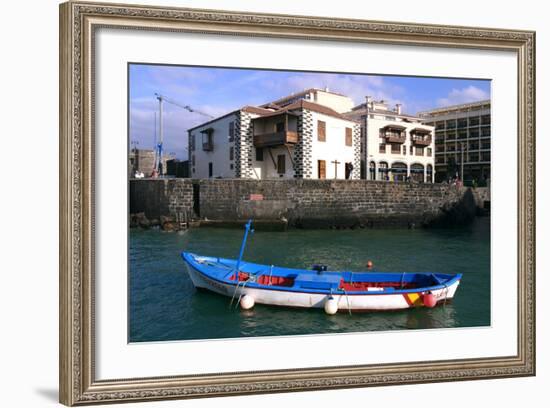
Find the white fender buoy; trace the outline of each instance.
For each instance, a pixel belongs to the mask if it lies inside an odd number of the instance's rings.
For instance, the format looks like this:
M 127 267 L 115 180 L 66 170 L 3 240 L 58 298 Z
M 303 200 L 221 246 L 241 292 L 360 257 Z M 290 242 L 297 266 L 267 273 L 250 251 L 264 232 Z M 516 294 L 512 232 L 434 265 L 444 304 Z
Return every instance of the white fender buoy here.
M 253 297 L 249 295 L 244 295 L 241 299 L 240 301 L 240 305 L 243 310 L 247 310 L 252 309 L 255 303 L 255 301 Z
M 324 309 L 327 314 L 329 315 L 333 315 L 337 313 L 338 309 L 338 304 L 336 300 L 332 297 L 329 297 L 326 301 L 324 305 Z

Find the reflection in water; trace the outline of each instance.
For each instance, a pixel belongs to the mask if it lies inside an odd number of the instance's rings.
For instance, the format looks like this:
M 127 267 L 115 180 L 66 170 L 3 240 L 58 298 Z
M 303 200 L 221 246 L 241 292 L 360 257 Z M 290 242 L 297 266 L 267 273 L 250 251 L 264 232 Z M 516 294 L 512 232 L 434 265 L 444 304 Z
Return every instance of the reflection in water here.
M 314 310 L 291 309 L 259 305 L 248 311 L 228 307 L 231 299 L 209 292 L 195 290 L 185 271 L 180 255 L 183 250 L 209 255 L 234 258 L 239 249 L 242 233 L 239 229 L 196 229 L 181 233 L 167 233 L 156 230 L 145 231 L 130 230 L 130 341 L 144 341 L 286 335 L 459 327 L 485 326 L 490 324 L 490 258 L 489 219 L 485 218 L 466 228 L 443 230 L 293 230 L 286 232 L 258 232 L 253 235 L 246 250 L 245 259 L 254 262 L 306 269 L 316 263 L 327 264 L 333 270 L 365 270 L 366 262 L 372 258 L 377 271 L 435 271 L 445 273 L 463 273 L 464 277 L 453 302 L 433 309 L 422 308 L 399 311 L 325 315 L 322 309 Z

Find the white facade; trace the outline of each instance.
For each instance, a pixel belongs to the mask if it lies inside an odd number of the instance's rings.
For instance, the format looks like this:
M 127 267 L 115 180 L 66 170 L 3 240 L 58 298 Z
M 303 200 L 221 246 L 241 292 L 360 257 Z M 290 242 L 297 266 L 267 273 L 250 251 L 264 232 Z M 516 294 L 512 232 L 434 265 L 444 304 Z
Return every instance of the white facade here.
M 358 123 L 342 115 L 329 107 L 301 99 L 283 107 L 267 108 L 246 107 L 188 130 L 189 138 L 190 174 L 192 178 L 250 178 L 254 179 L 305 178 L 315 179 L 319 178 L 340 179 L 360 177 L 360 127 Z
M 236 177 L 236 162 L 235 164 L 236 150 L 237 126 L 239 119 L 239 111 L 221 117 L 206 123 L 189 131 L 189 152 L 190 174 L 192 178 L 232 178 Z M 230 127 L 233 127 L 235 133 L 231 139 L 230 135 Z
M 366 104 L 359 106 L 349 113 L 350 116 L 360 120 L 363 131 L 362 144 L 363 177 L 372 180 L 401 181 L 410 180 L 420 182 L 434 182 L 434 127 L 422 124 L 421 119 L 413 116 L 402 114 L 400 106 L 396 106 L 395 110 L 390 110 L 384 101 L 375 102 L 368 100 Z
M 321 173 L 320 164 L 324 161 L 325 171 L 325 178 L 330 179 L 346 179 L 346 164 L 354 166 L 351 175 L 347 178 L 359 178 L 360 174 L 360 165 L 354 164 L 354 147 L 353 138 L 351 144 L 346 144 L 346 129 L 351 129 L 353 133 L 355 124 L 348 121 L 315 112 L 312 112 L 313 124 L 313 131 L 312 154 L 313 173 L 311 178 L 316 179 L 323 178 Z M 319 122 L 324 122 L 326 127 L 326 136 L 325 141 L 320 141 L 318 137 L 318 126 Z M 360 130 L 357 128 L 356 133 Z

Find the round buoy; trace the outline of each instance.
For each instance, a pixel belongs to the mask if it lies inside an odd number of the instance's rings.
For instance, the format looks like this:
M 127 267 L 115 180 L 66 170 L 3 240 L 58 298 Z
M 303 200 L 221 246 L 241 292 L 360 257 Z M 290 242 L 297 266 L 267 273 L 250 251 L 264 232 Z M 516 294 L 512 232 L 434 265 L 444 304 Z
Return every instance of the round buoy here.
M 372 269 L 373 265 L 373 262 L 370 260 L 368 260 L 367 263 L 367 267 L 368 269 Z
M 333 315 L 337 313 L 338 309 L 338 304 L 336 300 L 332 297 L 329 297 L 326 301 L 324 305 L 324 309 L 327 314 L 329 315 Z
M 255 303 L 254 299 L 252 296 L 248 295 L 245 295 L 241 298 L 240 305 L 243 310 L 247 310 L 252 309 Z
M 423 302 L 426 307 L 432 308 L 436 306 L 437 302 L 435 297 L 432 292 L 428 292 L 423 295 Z

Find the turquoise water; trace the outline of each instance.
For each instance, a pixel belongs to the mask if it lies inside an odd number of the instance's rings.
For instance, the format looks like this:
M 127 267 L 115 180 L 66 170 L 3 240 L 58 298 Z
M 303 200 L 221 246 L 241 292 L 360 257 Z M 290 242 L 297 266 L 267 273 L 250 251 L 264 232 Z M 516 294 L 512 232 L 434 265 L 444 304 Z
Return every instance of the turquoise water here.
M 200 228 L 177 233 L 157 230 L 130 230 L 130 242 L 129 341 L 133 342 L 331 333 L 483 326 L 490 326 L 490 231 L 489 218 L 478 218 L 471 226 L 450 229 L 328 230 L 291 230 L 287 232 L 256 232 L 250 238 L 244 257 L 247 261 L 299 268 L 309 268 L 316 263 L 326 264 L 333 270 L 364 270 L 368 260 L 374 261 L 374 271 L 426 271 L 448 273 L 463 273 L 463 279 L 452 303 L 432 309 L 422 308 L 401 311 L 327 315 L 321 309 L 315 310 L 289 309 L 257 305 L 250 311 L 229 308 L 229 298 L 203 291 L 196 291 L 186 273 L 180 253 L 184 250 L 206 255 L 236 258 L 244 230 L 236 229 Z

